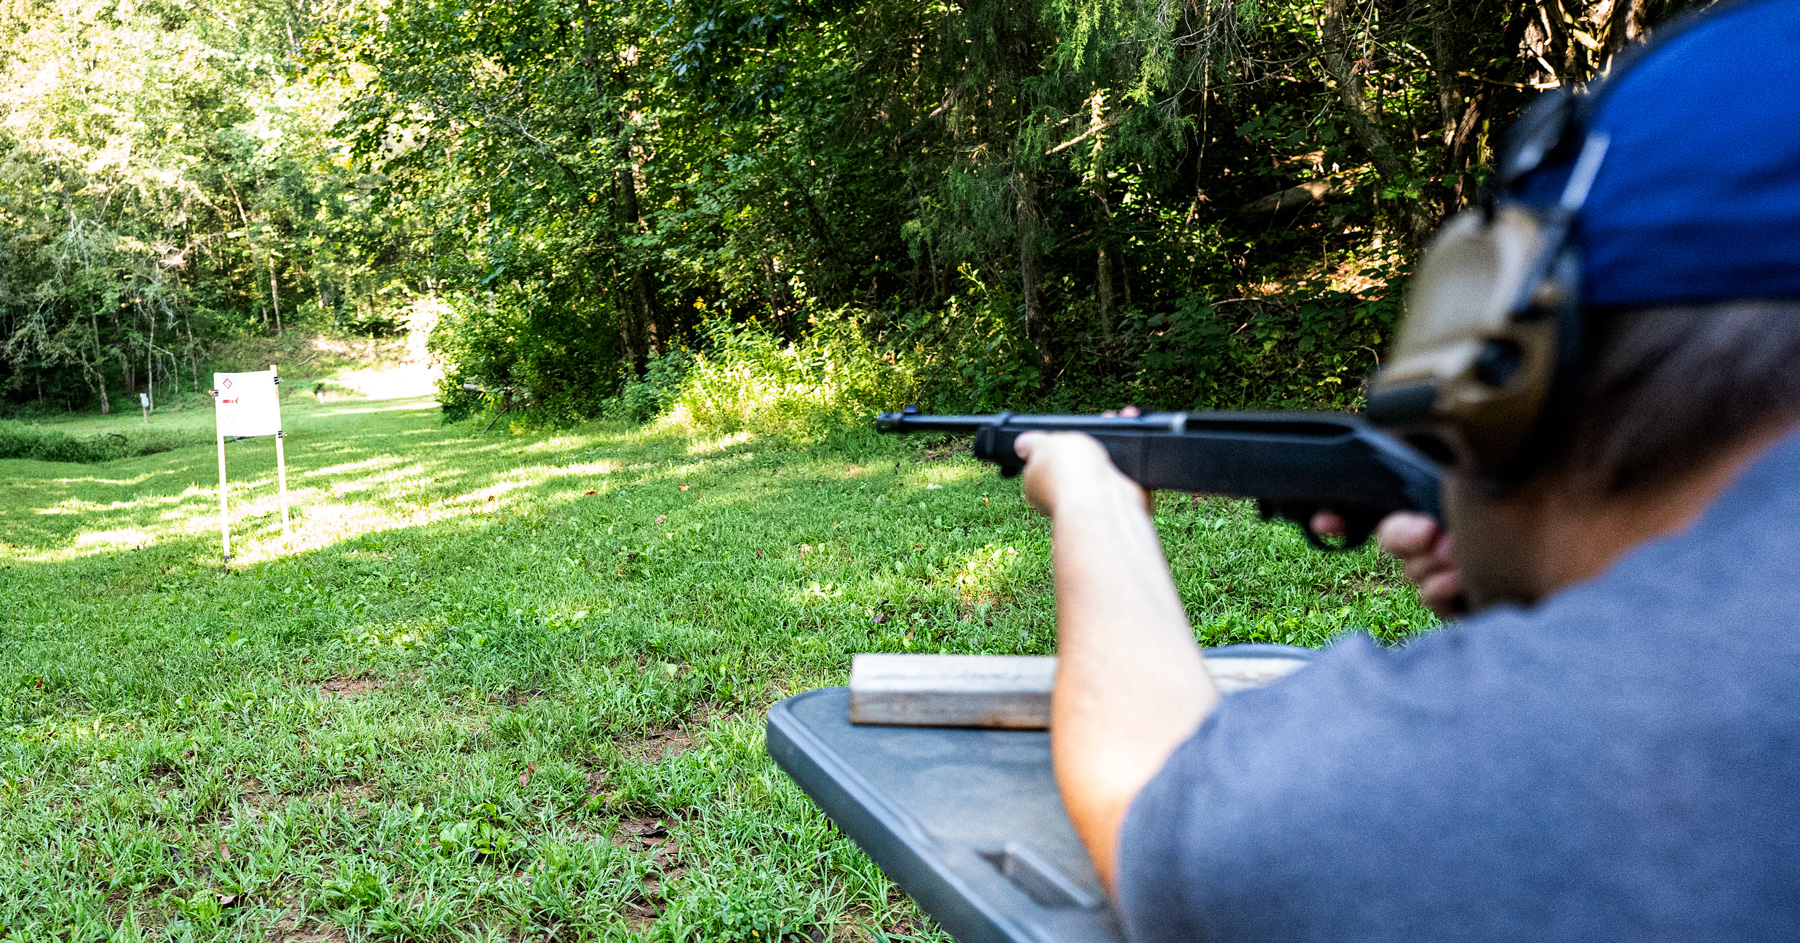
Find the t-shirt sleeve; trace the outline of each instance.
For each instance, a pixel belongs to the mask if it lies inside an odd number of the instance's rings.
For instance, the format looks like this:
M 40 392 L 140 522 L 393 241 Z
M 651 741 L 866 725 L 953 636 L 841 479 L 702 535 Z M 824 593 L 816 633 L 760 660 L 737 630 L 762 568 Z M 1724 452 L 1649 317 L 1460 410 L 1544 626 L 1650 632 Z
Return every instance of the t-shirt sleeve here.
M 1122 829 L 1118 878 L 1121 918 L 1133 943 L 1158 941 L 1331 939 L 1334 926 L 1368 918 L 1367 907 L 1380 905 L 1384 881 L 1413 879 L 1407 846 L 1430 843 L 1429 828 L 1419 828 L 1419 815 L 1431 816 L 1429 797 L 1456 790 L 1455 778 L 1481 775 L 1479 765 L 1456 759 L 1456 739 L 1444 736 L 1449 700 L 1437 695 L 1466 681 L 1455 677 L 1455 634 L 1444 632 L 1397 653 L 1379 650 L 1364 636 L 1350 637 L 1318 656 L 1308 667 L 1268 687 L 1228 695 L 1135 799 Z M 1404 925 L 1404 914 L 1383 916 Z

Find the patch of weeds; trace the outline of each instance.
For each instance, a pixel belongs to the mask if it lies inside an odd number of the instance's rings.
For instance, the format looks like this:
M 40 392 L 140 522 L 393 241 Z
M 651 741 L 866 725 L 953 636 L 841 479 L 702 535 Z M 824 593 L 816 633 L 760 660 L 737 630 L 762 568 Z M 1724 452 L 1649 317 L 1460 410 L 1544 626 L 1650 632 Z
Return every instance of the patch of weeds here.
M 345 868 L 340 870 L 335 877 L 325 883 L 321 891 L 321 899 L 330 906 L 348 910 L 369 910 L 379 906 L 387 897 L 386 882 L 375 873 L 366 870 Z
M 203 440 L 157 431 L 129 435 L 109 432 L 78 438 L 56 429 L 9 420 L 0 420 L 0 459 L 27 459 L 48 462 L 83 463 L 105 462 L 128 457 L 151 455 L 172 450 L 182 445 L 197 444 Z

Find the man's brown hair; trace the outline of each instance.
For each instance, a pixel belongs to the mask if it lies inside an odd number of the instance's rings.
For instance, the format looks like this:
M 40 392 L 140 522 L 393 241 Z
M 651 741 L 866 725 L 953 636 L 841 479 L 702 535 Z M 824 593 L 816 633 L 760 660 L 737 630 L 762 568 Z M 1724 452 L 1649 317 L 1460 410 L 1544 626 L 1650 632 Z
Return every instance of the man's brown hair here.
M 1572 475 L 1580 485 L 1599 494 L 1614 494 L 1656 484 L 1694 468 L 1735 441 L 1784 420 L 1800 419 L 1800 302 L 1740 301 L 1703 306 L 1642 309 L 1594 315 L 1569 418 L 1545 468 Z

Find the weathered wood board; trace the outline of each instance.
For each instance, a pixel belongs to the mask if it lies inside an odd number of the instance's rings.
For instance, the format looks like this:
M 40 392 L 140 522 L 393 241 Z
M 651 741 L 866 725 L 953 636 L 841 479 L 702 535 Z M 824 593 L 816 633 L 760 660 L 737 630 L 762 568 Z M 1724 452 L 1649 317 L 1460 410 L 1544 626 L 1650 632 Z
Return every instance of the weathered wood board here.
M 977 727 L 1048 729 L 1056 657 L 912 654 L 860 654 L 853 657 L 850 685 L 850 720 L 858 725 Z M 1206 663 L 1216 685 L 1225 693 L 1266 684 L 1306 664 L 1303 659 L 1275 657 L 1209 658 Z

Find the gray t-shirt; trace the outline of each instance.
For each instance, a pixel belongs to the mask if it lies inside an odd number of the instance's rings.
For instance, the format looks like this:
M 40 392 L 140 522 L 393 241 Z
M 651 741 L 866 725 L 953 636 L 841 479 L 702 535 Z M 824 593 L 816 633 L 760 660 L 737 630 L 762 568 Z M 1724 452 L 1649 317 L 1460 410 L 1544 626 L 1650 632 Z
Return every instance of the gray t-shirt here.
M 1135 941 L 1407 941 L 1800 940 L 1800 438 L 1790 438 L 1761 460 L 1688 531 L 1638 548 L 1603 575 L 1532 608 L 1488 612 L 1396 651 L 1379 650 L 1361 636 L 1342 641 L 1283 682 L 1228 696 L 1135 800 L 1122 832 L 1119 889 L 1128 936 Z

